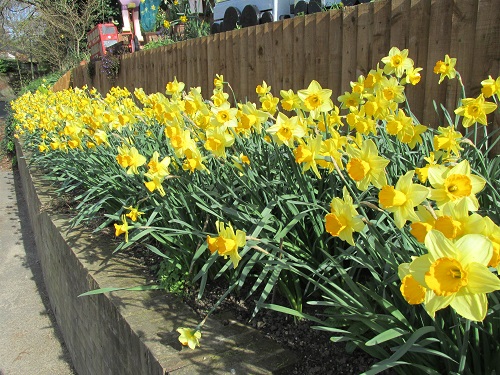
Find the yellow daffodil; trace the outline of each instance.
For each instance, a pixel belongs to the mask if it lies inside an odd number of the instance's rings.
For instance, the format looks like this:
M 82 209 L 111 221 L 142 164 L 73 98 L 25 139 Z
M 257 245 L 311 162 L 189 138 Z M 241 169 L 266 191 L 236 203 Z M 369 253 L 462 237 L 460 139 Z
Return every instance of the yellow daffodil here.
M 128 165 L 127 174 L 139 174 L 139 173 L 137 168 L 145 164 L 147 160 L 145 156 L 141 155 L 135 147 L 133 147 L 129 150 L 128 155 L 129 159 L 128 160 Z
M 131 218 L 130 219 L 134 222 L 136 222 L 139 217 L 145 213 L 138 210 L 138 207 L 129 206 L 124 208 L 130 211 L 124 216 Z
M 338 237 L 342 240 L 347 242 L 354 247 L 353 233 L 362 231 L 365 225 L 365 223 L 359 215 L 356 209 L 357 206 L 353 204 L 352 198 L 345 187 L 343 189 L 343 199 L 336 197 L 332 199 L 330 206 L 331 212 L 325 216 L 325 228 L 328 233 L 335 237 Z
M 464 149 L 459 145 L 459 143 L 463 137 L 461 133 L 455 130 L 454 126 L 451 125 L 447 127 L 438 127 L 438 134 L 434 136 L 433 141 L 434 148 L 436 151 L 440 150 L 445 150 L 448 154 L 452 153 L 456 156 L 460 156 L 460 151 Z
M 262 110 L 268 113 L 272 116 L 276 113 L 277 109 L 277 106 L 279 102 L 279 98 L 273 96 L 273 95 L 269 93 L 260 97 L 261 107 Z
M 469 212 L 466 200 L 460 200 L 455 203 L 450 203 L 444 206 L 442 210 L 437 212 L 437 218 L 434 224 L 434 229 L 438 230 L 444 234 L 448 239 L 455 240 L 467 234 L 481 234 L 484 232 L 486 224 L 483 217 L 476 213 L 469 214 Z
M 214 84 L 215 88 L 219 90 L 223 88 L 224 80 L 224 79 L 223 75 L 216 74 L 216 76 L 214 80 Z
M 347 152 L 350 157 L 350 159 L 346 167 L 349 176 L 355 181 L 357 186 L 361 191 L 365 191 L 368 187 L 370 183 L 379 188 L 387 184 L 387 181 L 385 171 L 385 167 L 389 164 L 389 160 L 378 155 L 378 150 L 373 140 L 368 140 L 364 141 L 360 149 L 359 149 L 347 144 Z
M 495 80 L 490 76 L 488 76 L 488 79 L 482 81 L 481 83 L 482 87 L 481 91 L 485 98 L 488 98 L 494 96 L 492 95 L 500 96 L 500 77 L 499 77 Z
M 422 304 L 425 300 L 426 294 L 428 294 L 428 290 L 417 281 L 410 273 L 410 263 L 404 263 L 399 265 L 398 270 L 398 275 L 401 281 L 401 285 L 400 290 L 403 296 L 408 303 L 412 305 Z
M 483 189 L 486 182 L 482 177 L 471 174 L 470 163 L 466 159 L 450 169 L 442 166 L 429 170 L 428 178 L 429 182 L 432 187 L 429 198 L 435 201 L 438 207 L 440 208 L 449 202 L 453 202 L 458 203 L 459 200 L 464 199 L 467 201 L 467 209 L 470 211 L 477 211 L 479 204 L 475 195 Z
M 195 146 L 184 151 L 185 155 L 185 159 L 182 166 L 183 170 L 189 171 L 192 173 L 197 170 L 202 171 L 207 171 L 207 173 L 211 173 L 208 169 L 203 163 L 205 159 L 202 155 L 199 149 Z
M 496 103 L 486 102 L 482 93 L 476 98 L 466 98 L 462 99 L 462 106 L 455 110 L 455 114 L 459 115 L 464 117 L 462 124 L 466 129 L 477 122 L 483 125 L 487 125 L 487 114 L 492 113 L 497 107 Z
M 281 102 L 280 102 L 283 109 L 287 111 L 291 111 L 299 109 L 301 106 L 301 100 L 299 97 L 293 90 L 289 89 L 290 90 L 282 90 L 280 91 L 280 95 L 282 98 Z
M 216 250 L 219 255 L 224 257 L 226 259 L 229 255 L 235 269 L 238 265 L 241 258 L 238 252 L 238 248 L 246 246 L 246 233 L 237 229 L 235 234 L 233 227 L 230 224 L 226 227 L 223 222 L 216 221 L 216 225 L 217 231 L 219 236 L 215 237 L 207 236 L 207 240 L 209 251 L 213 254 Z
M 415 85 L 419 83 L 421 79 L 421 77 L 420 72 L 424 69 L 420 68 L 412 68 L 408 70 L 406 74 L 405 83 Z
M 193 350 L 198 346 L 199 348 L 200 344 L 199 340 L 200 340 L 202 336 L 200 331 L 196 329 L 184 328 L 179 328 L 176 330 L 180 335 L 178 339 L 183 346 L 187 346 L 191 349 Z
M 305 129 L 301 126 L 299 117 L 295 116 L 289 118 L 284 114 L 280 112 L 277 117 L 276 124 L 268 128 L 267 132 L 272 135 L 274 140 L 276 141 L 278 145 L 284 144 L 293 149 L 294 141 L 305 136 Z
M 484 217 L 483 221 L 484 225 L 484 229 L 482 233 L 485 236 L 489 238 L 492 243 L 493 249 L 492 256 L 489 262 L 488 261 L 488 266 L 491 267 L 496 268 L 498 273 L 500 273 L 500 227 L 496 224 L 488 217 Z
M 206 141 L 204 145 L 205 149 L 210 151 L 216 156 L 224 158 L 227 156 L 225 150 L 233 144 L 235 139 L 232 133 L 220 128 L 209 128 L 206 132 Z
M 395 77 L 383 77 L 380 83 L 380 89 L 385 99 L 390 102 L 403 103 L 405 100 L 404 90 L 404 86 L 400 85 L 398 81 Z
M 300 99 L 303 103 L 305 109 L 311 112 L 314 119 L 320 113 L 324 113 L 329 111 L 333 109 L 333 103 L 331 99 L 332 90 L 328 89 L 323 89 L 317 81 L 313 80 L 309 85 L 307 89 L 299 90 L 297 94 Z
M 440 74 L 439 84 L 443 81 L 446 76 L 450 79 L 451 79 L 455 78 L 457 73 L 455 69 L 456 62 L 457 58 L 451 58 L 447 55 L 445 55 L 445 60 L 443 61 L 438 61 L 435 66 L 433 70 L 435 74 Z
M 159 155 L 158 151 L 154 151 L 152 156 L 147 166 L 148 166 L 148 173 L 155 174 L 157 174 L 162 177 L 169 175 L 169 171 L 168 168 L 170 164 L 171 160 L 170 157 L 167 156 L 160 161 L 159 160 Z
M 362 96 L 358 93 L 352 92 L 350 93 L 346 91 L 343 95 L 339 96 L 337 100 L 342 103 L 341 108 L 342 109 L 347 109 L 351 110 L 351 111 L 355 109 L 364 102 Z
M 164 20 L 163 25 L 164 28 L 169 29 L 171 25 L 169 21 L 168 20 Z
M 429 209 L 421 205 L 417 207 L 416 213 L 418 220 L 413 222 L 410 226 L 411 227 L 410 232 L 417 240 L 418 242 L 423 243 L 428 232 L 433 229 L 436 221 L 436 215 L 430 212 Z
M 118 224 L 116 223 L 114 224 L 115 230 L 115 236 L 117 237 L 122 234 L 126 235 L 125 236 L 125 241 L 127 244 L 128 240 L 128 233 L 129 227 L 125 215 L 120 216 L 122 220 L 122 224 Z
M 180 22 L 183 23 L 187 23 L 188 21 L 188 17 L 185 15 L 181 15 L 179 18 Z
M 260 83 L 256 88 L 256 92 L 259 96 L 260 97 L 264 96 L 270 92 L 271 88 L 271 86 L 268 86 L 266 82 L 264 80 L 261 85 Z
M 322 137 L 318 136 L 314 138 L 309 138 L 306 142 L 302 142 L 293 152 L 294 152 L 295 159 L 298 164 L 303 164 L 303 173 L 310 169 L 312 169 L 318 179 L 321 179 L 321 176 L 317 167 L 316 158 L 321 153 Z
M 475 321 L 483 321 L 486 316 L 488 307 L 487 294 L 500 289 L 500 279 L 489 270 L 487 266 L 493 253 L 491 241 L 484 236 L 476 234 L 465 235 L 456 242 L 451 242 L 440 231 L 431 230 L 424 240 L 429 253 L 421 256 L 411 262 L 409 268 L 410 273 L 421 286 L 434 292 L 430 297 L 425 299 L 425 309 L 431 317 L 435 316 L 436 311 L 450 306 L 462 317 Z M 421 291 L 416 291 L 413 287 L 404 298 L 409 300 L 421 298 Z
M 185 84 L 182 82 L 178 82 L 176 77 L 174 77 L 174 81 L 168 82 L 166 86 L 166 92 L 168 95 L 172 95 L 179 94 L 184 90 Z
M 396 47 L 392 47 L 389 52 L 389 55 L 380 60 L 385 64 L 384 69 L 384 74 L 390 74 L 395 73 L 396 77 L 401 78 L 406 71 L 413 68 L 414 64 L 412 59 L 408 57 L 408 49 L 400 50 Z
M 402 228 L 405 224 L 407 220 L 418 221 L 418 217 L 413 209 L 425 200 L 429 194 L 429 189 L 421 185 L 412 183 L 412 179 L 414 175 L 414 171 L 408 171 L 405 175 L 400 177 L 395 187 L 388 185 L 383 186 L 379 193 L 379 201 L 382 208 L 394 214 L 394 220 L 397 227 Z

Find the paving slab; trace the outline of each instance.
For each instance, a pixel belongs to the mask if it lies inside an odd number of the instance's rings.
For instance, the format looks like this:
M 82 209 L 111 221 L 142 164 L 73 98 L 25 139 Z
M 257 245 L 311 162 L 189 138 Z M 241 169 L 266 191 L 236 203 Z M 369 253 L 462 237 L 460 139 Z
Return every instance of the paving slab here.
M 57 327 L 44 286 L 42 273 L 37 256 L 35 243 L 31 230 L 20 183 L 16 183 L 17 175 L 10 170 L 0 170 L 0 331 L 0 375 L 24 375 L 29 374 L 52 375 L 71 375 L 75 373 L 70 363 L 70 358 Z

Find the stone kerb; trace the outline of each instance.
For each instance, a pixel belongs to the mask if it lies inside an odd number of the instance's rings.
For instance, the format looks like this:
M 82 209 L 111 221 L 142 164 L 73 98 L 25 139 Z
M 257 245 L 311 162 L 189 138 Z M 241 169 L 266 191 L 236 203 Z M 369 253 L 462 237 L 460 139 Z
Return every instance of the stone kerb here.
M 200 320 L 182 301 L 161 291 L 136 292 L 124 291 L 81 297 L 77 295 L 94 289 L 108 287 L 128 287 L 146 284 L 145 268 L 136 261 L 123 254 L 113 254 L 109 239 L 101 235 L 96 235 L 86 228 L 70 228 L 70 216 L 53 211 L 55 200 L 54 188 L 43 179 L 40 173 L 28 167 L 21 146 L 17 142 L 16 147 L 20 174 L 39 256 L 51 305 L 78 374 L 83 375 L 118 374 L 122 375 L 155 374 L 283 374 L 296 360 L 292 352 L 284 349 L 252 328 L 241 324 L 226 315 L 223 320 L 208 319 L 203 328 L 202 347 L 193 351 L 179 344 L 176 327 L 195 327 Z

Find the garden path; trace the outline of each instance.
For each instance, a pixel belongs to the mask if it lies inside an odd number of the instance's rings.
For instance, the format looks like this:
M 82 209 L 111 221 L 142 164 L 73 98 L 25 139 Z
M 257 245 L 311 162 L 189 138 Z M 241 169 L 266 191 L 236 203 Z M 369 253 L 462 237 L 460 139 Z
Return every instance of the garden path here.
M 68 352 L 64 345 L 51 309 L 49 299 L 46 293 L 41 269 L 36 252 L 36 247 L 30 226 L 26 207 L 17 173 L 2 162 L 0 166 L 0 326 L 0 375 L 22 375 L 34 373 L 44 375 L 65 375 L 76 374 L 71 366 Z M 0 103 L 0 129 L 3 130 L 2 113 L 4 103 Z

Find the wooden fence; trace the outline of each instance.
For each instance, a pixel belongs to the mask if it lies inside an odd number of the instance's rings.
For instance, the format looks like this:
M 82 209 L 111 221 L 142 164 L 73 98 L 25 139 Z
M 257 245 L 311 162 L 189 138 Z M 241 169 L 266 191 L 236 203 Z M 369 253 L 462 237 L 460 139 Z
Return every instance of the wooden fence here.
M 413 112 L 426 125 L 437 126 L 437 119 L 432 102 L 443 103 L 451 110 L 455 108 L 459 90 L 457 80 L 445 80 L 439 85 L 437 75 L 433 74 L 433 66 L 447 54 L 458 59 L 456 68 L 461 74 L 469 97 L 479 94 L 481 81 L 491 75 L 496 78 L 500 73 L 500 0 L 381 0 L 370 3 L 281 21 L 186 41 L 156 49 L 144 51 L 123 57 L 120 74 L 114 84 L 131 90 L 140 86 L 148 93 L 164 91 L 166 83 L 176 77 L 188 87 L 200 86 L 206 98 L 211 94 L 215 73 L 222 74 L 231 85 L 239 100 L 256 100 L 255 87 L 264 80 L 272 86 L 272 92 L 278 96 L 280 89 L 302 89 L 315 79 L 323 86 L 333 90 L 334 100 L 350 88 L 349 82 L 356 80 L 358 75 L 368 73 L 388 52 L 391 47 L 408 48 L 416 65 L 424 69 L 421 84 L 407 88 L 407 94 Z M 107 92 L 112 85 L 100 71 L 98 62 L 94 79 L 90 79 L 84 66 L 73 70 L 73 85 L 95 87 L 102 93 Z M 498 115 L 494 127 L 499 125 Z

